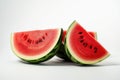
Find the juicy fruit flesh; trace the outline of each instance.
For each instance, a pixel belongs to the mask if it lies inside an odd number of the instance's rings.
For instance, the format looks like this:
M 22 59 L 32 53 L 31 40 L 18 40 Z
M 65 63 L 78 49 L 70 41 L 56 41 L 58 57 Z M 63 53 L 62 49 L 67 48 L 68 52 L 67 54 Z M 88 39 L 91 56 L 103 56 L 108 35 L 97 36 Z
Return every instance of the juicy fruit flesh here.
M 94 38 L 97 40 L 97 32 L 95 32 L 89 31 L 88 33 Z M 67 32 L 68 31 L 64 30 L 62 36 L 62 41 L 64 45 L 64 43 L 65 37 Z
M 79 57 L 81 57 L 88 60 L 93 60 L 105 55 L 106 54 L 97 54 L 98 51 L 101 53 L 98 47 L 96 47 L 100 45 L 97 45 L 90 39 L 86 41 L 86 37 L 88 36 L 84 36 L 84 33 L 77 31 L 73 30 L 73 32 L 71 32 L 75 34 L 72 34 L 71 33 L 70 41 L 72 48 L 77 49 L 76 51 L 76 55 Z M 107 52 L 106 51 L 102 49 L 102 50 L 106 52 L 101 52 L 103 53 Z M 79 36 L 74 36 L 74 35 L 78 35 Z
M 58 56 L 60 58 L 64 59 L 66 61 L 70 61 L 70 60 L 67 55 L 64 48 L 64 42 L 67 31 L 65 30 L 64 29 L 62 36 L 62 44 L 56 56 Z M 97 33 L 95 32 L 89 31 L 88 33 L 94 38 L 97 40 Z
M 62 43 L 64 43 L 65 37 L 67 32 L 68 31 L 64 30 L 62 36 Z
M 36 31 L 21 32 L 20 33 L 18 32 L 14 34 L 14 44 L 16 47 L 16 48 L 18 51 L 19 52 L 23 55 L 30 56 L 34 56 L 39 55 L 43 53 L 45 52 L 43 51 L 47 51 L 47 50 L 51 45 L 54 41 L 55 43 L 55 38 L 57 35 L 57 31 L 53 29 L 54 30 L 45 30 L 47 31 L 43 30 L 45 31 L 40 30 L 42 31 L 38 30 L 39 31 L 35 30 Z
M 80 62 L 87 64 L 91 64 L 99 61 L 103 59 L 109 55 L 107 50 L 102 46 L 92 37 L 87 33 L 85 29 L 83 29 L 75 20 L 69 29 L 69 31 L 67 35 L 66 42 L 66 46 L 70 53 L 74 58 Z

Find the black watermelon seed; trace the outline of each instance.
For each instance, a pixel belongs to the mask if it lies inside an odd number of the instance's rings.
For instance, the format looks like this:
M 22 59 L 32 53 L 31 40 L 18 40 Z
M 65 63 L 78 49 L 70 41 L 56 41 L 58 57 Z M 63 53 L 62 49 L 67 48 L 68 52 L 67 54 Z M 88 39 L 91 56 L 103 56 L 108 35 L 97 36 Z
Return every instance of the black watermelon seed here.
M 43 35 L 42 38 L 43 39 L 45 40 L 45 37 Z
M 30 43 L 33 41 L 30 39 L 28 39 L 27 42 Z
M 39 42 L 39 40 L 38 40 L 34 43 L 38 44 Z
M 78 32 L 78 34 L 82 34 L 82 32 Z
M 92 45 L 90 45 L 89 48 L 92 49 Z
M 39 42 L 42 42 L 42 39 L 39 39 Z
M 28 36 L 29 35 L 24 35 L 23 39 L 24 37 L 24 40 L 27 40 Z
M 83 39 L 79 41 L 81 42 L 81 43 L 85 41 Z
M 45 33 L 46 36 L 49 34 Z
M 36 41 L 34 42 L 37 44 L 38 44 L 43 41 L 41 38 Z

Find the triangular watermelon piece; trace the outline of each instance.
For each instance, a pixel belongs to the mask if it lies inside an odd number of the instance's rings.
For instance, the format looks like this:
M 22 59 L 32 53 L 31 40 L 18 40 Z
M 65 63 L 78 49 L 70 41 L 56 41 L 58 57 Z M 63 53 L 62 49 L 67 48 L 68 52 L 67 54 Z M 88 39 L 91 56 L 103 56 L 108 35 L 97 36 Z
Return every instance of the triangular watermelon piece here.
M 67 33 L 65 41 L 65 48 L 67 55 L 73 62 L 85 64 L 94 64 L 99 62 L 103 60 L 109 56 L 110 55 L 108 51 L 96 40 L 77 22 L 78 21 L 74 21 L 70 26 L 68 30 L 67 29 Z

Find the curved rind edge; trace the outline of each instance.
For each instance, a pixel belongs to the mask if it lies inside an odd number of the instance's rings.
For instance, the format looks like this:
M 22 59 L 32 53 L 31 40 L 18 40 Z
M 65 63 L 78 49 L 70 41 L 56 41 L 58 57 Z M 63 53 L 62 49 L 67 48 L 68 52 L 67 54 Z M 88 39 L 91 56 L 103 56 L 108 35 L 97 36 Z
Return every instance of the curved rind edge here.
M 67 41 L 66 43 L 68 34 L 67 32 L 65 40 L 65 44 L 64 47 L 65 45 L 65 50 L 67 55 L 69 58 L 70 60 L 71 58 L 71 61 L 75 62 L 75 63 L 88 65 L 95 64 L 102 61 L 103 60 L 110 56 L 110 54 L 109 53 L 105 53 L 107 54 L 99 59 L 92 61 L 84 60 L 79 58 L 79 59 L 75 56 L 71 54 L 71 53 L 68 48 L 69 45 L 67 45 Z M 71 28 L 72 27 L 77 23 L 75 19 L 69 27 L 67 31 L 69 32 L 69 31 Z
M 59 38 L 56 44 L 53 49 L 50 49 L 52 50 L 45 55 L 41 57 L 35 59 L 31 58 L 33 59 L 27 59 L 20 57 L 22 56 L 17 55 L 17 54 L 14 48 L 13 43 L 13 33 L 11 33 L 11 37 L 10 42 L 13 53 L 18 57 L 24 61 L 31 63 L 38 63 L 51 59 L 55 54 L 56 56 L 57 51 L 58 51 L 60 46 L 62 43 L 61 36 L 62 38 L 63 29 L 61 27 L 60 30 Z

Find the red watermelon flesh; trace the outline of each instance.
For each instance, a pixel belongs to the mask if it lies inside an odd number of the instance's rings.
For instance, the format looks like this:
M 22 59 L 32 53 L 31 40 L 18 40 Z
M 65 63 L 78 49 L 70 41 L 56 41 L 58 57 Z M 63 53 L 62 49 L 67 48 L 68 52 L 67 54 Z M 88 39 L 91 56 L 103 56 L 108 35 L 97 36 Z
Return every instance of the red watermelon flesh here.
M 61 45 L 60 39 L 62 35 L 62 29 L 47 29 L 45 30 L 36 30 L 28 31 L 18 32 L 12 33 L 12 41 L 11 39 L 12 44 L 12 48 L 14 52 L 17 56 L 21 58 L 29 61 L 30 60 L 34 60 L 35 62 L 35 59 L 42 61 L 42 60 L 39 59 L 43 57 L 49 58 L 50 55 L 50 58 L 52 54 L 55 54 L 56 50 L 58 47 L 59 46 Z M 49 56 L 46 55 L 50 54 L 49 55 Z M 55 52 L 50 52 L 53 51 Z
M 51 43 L 52 43 L 56 40 L 54 40 L 56 36 L 57 35 L 53 36 L 52 35 L 57 33 L 56 30 L 40 31 L 41 30 L 37 31 L 33 31 L 23 32 L 18 33 L 20 32 L 14 34 L 15 39 L 14 37 L 14 43 L 19 52 L 23 54 L 24 55 L 31 56 L 40 55 L 40 53 L 42 53 L 48 49 L 51 45 Z
M 90 32 L 88 32 L 93 38 L 97 39 L 97 32 L 88 31 Z M 68 31 L 64 30 L 62 36 L 62 41 L 64 44 L 65 37 L 67 32 Z
M 66 47 L 65 51 L 66 49 L 67 54 L 72 60 L 73 61 L 78 63 L 89 64 L 93 64 L 98 62 L 104 59 L 110 55 L 108 51 L 97 41 L 90 35 L 89 34 L 82 26 L 75 21 L 70 25 L 70 26 L 67 33 L 66 38 L 65 49 Z
M 64 30 L 62 36 L 62 42 L 64 43 L 65 38 L 66 34 L 66 32 L 68 31 Z

